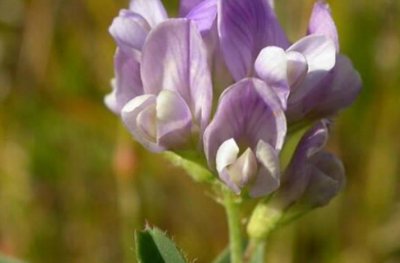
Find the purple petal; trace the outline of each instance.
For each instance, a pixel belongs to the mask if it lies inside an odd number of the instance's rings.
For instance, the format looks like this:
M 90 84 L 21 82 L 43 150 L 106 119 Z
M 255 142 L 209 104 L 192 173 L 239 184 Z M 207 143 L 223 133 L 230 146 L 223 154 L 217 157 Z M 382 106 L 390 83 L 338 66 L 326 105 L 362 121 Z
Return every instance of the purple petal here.
M 234 163 L 237 158 L 238 155 L 240 150 L 237 144 L 233 138 L 232 138 L 228 140 L 227 140 L 221 144 L 216 155 L 216 168 L 219 173 L 223 170 L 228 166 Z
M 319 100 L 315 100 L 316 103 L 310 114 L 314 117 L 329 116 L 334 114 L 338 111 L 351 105 L 357 97 L 361 89 L 362 83 L 360 75 L 354 68 L 350 60 L 344 56 L 338 55 L 336 65 L 330 74 L 319 86 L 320 89 L 328 87 L 324 97 Z
M 258 161 L 262 164 L 256 177 L 250 188 L 250 196 L 254 198 L 261 197 L 269 194 L 275 191 L 279 187 L 280 183 L 280 170 L 279 166 L 280 164 L 279 160 L 278 153 L 275 149 L 268 144 L 261 140 L 257 145 L 256 154 Z
M 257 79 L 245 79 L 229 87 L 221 96 L 218 108 L 213 120 L 207 128 L 204 135 L 204 145 L 206 156 L 211 167 L 215 167 L 215 159 L 218 149 L 222 143 L 232 138 L 241 145 L 246 145 L 252 149 L 256 149 L 258 142 L 261 140 L 271 145 L 277 150 L 281 149 L 286 133 L 286 122 L 284 113 L 279 100 L 274 91 L 262 81 Z
M 212 87 L 210 74 L 207 59 L 207 51 L 201 36 L 194 23 L 186 19 L 171 19 L 157 26 L 149 35 L 143 49 L 141 73 L 145 93 L 158 94 L 161 90 L 166 89 L 176 91 L 186 102 L 195 117 L 195 123 L 203 129 L 208 122 L 211 108 L 212 96 Z
M 130 10 L 140 15 L 145 18 L 150 26 L 153 27 L 164 21 L 168 18 L 167 13 L 161 1 L 159 0 L 131 0 L 130 5 Z
M 236 160 L 240 150 L 238 146 L 233 138 L 232 138 L 222 143 L 218 150 L 216 154 L 216 168 L 222 181 L 237 194 L 239 194 L 241 190 L 240 188 L 234 181 L 226 170 L 226 167 L 233 164 Z
M 274 89 L 279 97 L 284 108 L 286 108 L 286 102 L 290 92 L 288 80 L 287 58 L 286 53 L 284 50 L 278 47 L 271 46 L 263 49 L 260 53 L 255 63 L 255 70 L 260 78 L 266 82 L 270 86 Z
M 298 82 L 296 86 L 291 87 L 291 92 L 288 101 L 288 110 L 289 114 L 298 115 L 299 120 L 305 113 L 305 107 L 309 106 L 308 98 L 321 96 L 323 90 L 317 90 L 321 82 L 328 76 L 331 69 L 335 66 L 336 60 L 336 53 L 334 45 L 332 41 L 324 36 L 311 35 L 304 38 L 297 42 L 288 49 L 288 53 L 294 51 L 302 54 L 306 58 L 308 65 L 308 70 L 307 74 L 302 82 Z
M 328 71 L 332 69 L 335 64 L 336 52 L 334 44 L 331 39 L 324 36 L 311 35 L 303 38 L 291 46 L 287 51 L 295 51 L 301 53 L 307 59 L 309 72 L 320 71 Z
M 166 150 L 165 148 L 157 143 L 156 132 L 156 111 L 157 97 L 154 95 L 143 95 L 134 98 L 125 105 L 121 112 L 121 116 L 126 126 L 132 134 L 136 140 L 140 143 L 146 148 L 153 152 L 160 152 Z
M 326 145 L 328 138 L 328 129 L 326 121 L 320 121 L 304 135 L 298 145 L 290 163 L 286 170 L 282 179 L 282 186 L 279 194 L 284 199 L 287 204 L 289 204 L 300 198 L 303 194 L 310 180 L 309 161 L 312 157 L 319 153 Z
M 310 159 L 310 181 L 307 188 L 301 201 L 311 207 L 319 207 L 328 204 L 330 200 L 338 194 L 343 188 L 345 184 L 345 171 L 342 163 L 337 157 L 332 154 L 324 152 L 320 152 Z
M 314 5 L 309 24 L 308 30 L 308 34 L 324 35 L 329 38 L 334 42 L 337 52 L 339 52 L 339 45 L 337 28 L 331 15 L 331 11 L 329 5 L 323 0 L 318 0 Z
M 229 139 L 222 144 L 219 148 L 216 156 L 217 170 L 222 181 L 236 193 L 239 194 L 244 186 L 245 187 L 248 182 L 253 180 L 253 178 L 256 174 L 258 169 L 257 160 L 255 155 L 249 147 L 238 159 L 239 150 L 238 146 L 234 140 L 235 139 Z
M 195 7 L 187 14 L 186 18 L 190 19 L 194 21 L 198 27 L 200 32 L 206 32 L 211 30 L 213 24 L 216 19 L 217 15 L 217 0 L 205 0 Z
M 136 97 L 126 104 L 121 113 L 122 118 L 125 124 L 136 140 L 140 142 L 146 148 L 154 152 L 160 152 L 169 149 L 179 149 L 186 143 L 188 138 L 191 133 L 191 125 L 192 119 L 190 110 L 183 99 L 175 92 L 167 90 L 163 90 L 158 96 L 152 95 L 144 95 Z
M 188 106 L 181 96 L 175 92 L 168 90 L 162 90 L 157 98 L 157 104 L 156 108 L 157 116 L 157 135 L 158 143 L 169 149 L 176 149 L 183 145 L 185 145 L 189 138 L 188 138 L 191 133 L 192 121 L 192 115 Z
M 180 16 L 183 17 L 188 16 L 186 15 L 190 13 L 189 12 L 203 1 L 205 0 L 181 0 L 180 3 Z
M 226 63 L 235 80 L 239 80 L 245 77 L 253 75 L 253 67 L 255 60 L 262 48 L 272 45 L 287 48 L 288 46 L 288 41 L 272 9 L 267 1 L 263 0 L 239 0 L 235 1 L 227 0 L 220 0 L 218 6 L 218 28 L 220 40 Z
M 132 52 L 127 52 L 117 49 L 115 56 L 115 78 L 112 83 L 113 89 L 112 93 L 106 96 L 105 101 L 106 104 L 114 113 L 119 114 L 121 110 L 128 101 L 135 97 L 143 94 L 143 88 L 141 79 L 140 74 L 140 65 L 138 57 L 136 53 Z
M 325 117 L 328 117 L 338 112 L 338 111 L 351 105 L 358 95 L 361 89 L 362 83 L 360 75 L 354 68 L 350 60 L 344 56 L 338 55 L 336 64 L 333 70 L 323 76 L 321 80 L 315 83 L 312 81 L 305 81 L 301 86 L 297 87 L 289 97 L 287 114 L 289 123 L 294 123 L 304 119 L 305 118 L 312 120 Z M 307 93 L 303 93 L 303 90 L 307 90 Z
M 286 53 L 287 55 L 287 74 L 289 86 L 292 87 L 303 81 L 308 71 L 308 66 L 307 59 L 300 53 L 294 51 L 290 51 Z
M 121 48 L 127 50 L 131 49 L 135 49 L 140 51 L 142 48 L 148 33 L 150 31 L 150 27 L 146 20 L 140 15 L 136 14 L 129 10 L 121 10 L 119 16 L 114 19 L 112 24 L 109 29 L 110 34 L 111 34 L 119 46 Z
M 259 77 L 265 81 L 270 86 L 276 91 L 284 108 L 286 108 L 287 101 L 290 91 L 290 86 L 304 78 L 308 68 L 306 59 L 302 54 L 293 51 L 286 53 L 282 48 L 271 46 L 263 49 L 260 53 L 255 63 L 255 69 Z

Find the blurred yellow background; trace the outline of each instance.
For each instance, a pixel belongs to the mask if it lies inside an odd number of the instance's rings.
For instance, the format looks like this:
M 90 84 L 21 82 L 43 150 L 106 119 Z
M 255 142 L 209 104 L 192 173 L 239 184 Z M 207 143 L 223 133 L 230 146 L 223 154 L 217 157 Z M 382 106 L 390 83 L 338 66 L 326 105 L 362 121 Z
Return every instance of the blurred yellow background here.
M 110 91 L 109 82 L 113 75 L 113 55 L 115 46 L 107 30 L 118 10 L 128 5 L 126 0 L 0 0 L 0 252 L 32 262 L 49 263 L 75 262 L 135 262 L 133 247 L 133 230 L 142 228 L 147 222 L 167 231 L 190 258 L 209 263 L 228 242 L 223 208 L 209 198 L 205 187 L 195 184 L 181 171 L 173 167 L 158 156 L 150 153 L 134 142 L 118 120 L 103 104 L 103 96 Z M 357 263 L 400 263 L 400 0 L 334 0 L 330 2 L 339 31 L 342 52 L 350 56 L 363 78 L 364 87 L 356 104 L 337 118 L 329 148 L 343 158 L 347 171 L 348 180 L 346 190 L 327 207 L 311 213 L 297 222 L 273 235 L 268 245 L 268 262 L 287 263 Z M 292 40 L 302 36 L 305 31 L 313 0 L 276 0 L 279 18 Z M 172 15 L 176 13 L 178 1 L 164 0 Z

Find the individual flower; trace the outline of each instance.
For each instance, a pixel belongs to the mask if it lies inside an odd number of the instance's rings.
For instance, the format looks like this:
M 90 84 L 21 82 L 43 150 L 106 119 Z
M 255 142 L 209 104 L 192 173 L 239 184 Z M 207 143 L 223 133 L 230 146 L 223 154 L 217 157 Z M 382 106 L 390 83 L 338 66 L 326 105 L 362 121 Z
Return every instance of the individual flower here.
M 115 56 L 115 78 L 112 82 L 113 90 L 105 99 L 106 105 L 113 111 L 121 116 L 131 132 L 138 141 L 150 150 L 158 152 L 173 149 L 179 149 L 195 141 L 201 141 L 200 137 L 208 121 L 211 109 L 212 97 L 210 74 L 207 63 L 207 52 L 197 28 L 188 19 L 174 20 L 169 20 L 165 9 L 160 0 L 131 0 L 130 10 L 121 10 L 119 16 L 115 18 L 109 30 L 118 46 Z
M 275 89 L 281 100 L 282 105 L 286 110 L 289 96 L 298 89 L 302 90 L 298 92 L 304 93 L 306 88 L 301 86 L 306 81 L 318 82 L 335 66 L 336 54 L 335 46 L 332 40 L 324 36 L 314 35 L 310 35 L 300 40 L 285 50 L 279 47 L 273 46 L 269 46 L 261 50 L 261 51 L 255 62 L 255 70 L 258 76 Z
M 265 240 L 277 226 L 280 226 L 288 223 L 299 216 L 315 208 L 324 206 L 342 190 L 345 184 L 345 172 L 342 162 L 334 155 L 323 150 L 326 145 L 328 138 L 328 120 L 321 120 L 305 133 L 298 145 L 292 158 L 290 163 L 282 175 L 280 187 L 270 199 L 262 201 L 255 208 L 249 220 L 247 227 L 247 232 L 250 238 L 258 240 Z
M 333 116 L 339 111 L 351 105 L 359 94 L 362 84 L 361 78 L 359 74 L 355 69 L 352 63 L 346 56 L 339 54 L 339 46 L 337 30 L 334 22 L 332 18 L 329 6 L 325 1 L 320 0 L 315 3 L 311 16 L 308 28 L 308 35 L 319 35 L 325 36 L 331 39 L 335 45 L 336 51 L 336 61 L 335 65 L 329 72 L 323 71 L 308 74 L 304 81 L 291 88 L 291 93 L 288 100 L 287 114 L 288 122 L 292 124 L 302 122 L 305 120 L 311 121 Z
M 207 52 L 200 34 L 194 23 L 187 19 L 169 19 L 155 27 L 149 34 L 142 50 L 140 71 L 143 87 L 143 95 L 132 98 L 122 109 L 121 115 L 125 124 L 136 139 L 149 150 L 156 152 L 179 149 L 188 145 L 193 139 L 198 140 L 209 120 L 212 98 L 212 88 L 210 74 L 207 62 Z
M 167 19 L 167 14 L 160 0 L 132 0 L 130 4 L 130 10 L 121 10 L 118 16 L 114 19 L 112 24 L 109 29 L 110 33 L 116 42 L 118 47 L 114 58 L 115 70 L 115 78 L 112 82 L 112 92 L 106 96 L 105 101 L 106 105 L 115 113 L 120 114 L 123 107 L 128 101 L 135 97 L 143 94 L 143 86 L 140 74 L 141 52 L 146 39 L 151 29 Z
M 130 99 L 143 94 L 143 86 L 140 74 L 141 60 L 141 53 L 145 42 L 151 30 L 169 18 L 161 0 L 132 0 L 128 9 L 124 9 L 120 11 L 118 16 L 114 19 L 109 29 L 110 34 L 114 39 L 118 47 L 114 58 L 115 70 L 115 78 L 112 82 L 112 92 L 106 96 L 105 101 L 106 105 L 116 114 L 120 114 L 122 108 Z M 194 7 L 202 1 L 187 0 L 181 2 L 182 10 Z M 200 25 L 202 23 L 201 16 L 197 15 L 191 19 Z
M 221 96 L 216 113 L 212 121 L 204 133 L 204 149 L 210 167 L 216 170 L 221 180 L 237 194 L 246 189 L 251 197 L 259 197 L 269 194 L 278 188 L 280 179 L 279 164 L 279 153 L 282 147 L 286 133 L 286 119 L 278 98 L 273 90 L 261 80 L 253 78 L 246 78 L 228 88 Z
M 325 119 L 319 122 L 304 135 L 298 145 L 290 163 L 282 177 L 282 184 L 279 190 L 274 197 L 274 201 L 278 202 L 280 206 L 285 208 L 290 206 L 295 203 L 298 203 L 309 208 L 313 208 L 325 205 L 342 189 L 345 183 L 345 171 L 342 163 L 337 157 L 330 153 L 323 151 L 328 139 L 328 123 Z

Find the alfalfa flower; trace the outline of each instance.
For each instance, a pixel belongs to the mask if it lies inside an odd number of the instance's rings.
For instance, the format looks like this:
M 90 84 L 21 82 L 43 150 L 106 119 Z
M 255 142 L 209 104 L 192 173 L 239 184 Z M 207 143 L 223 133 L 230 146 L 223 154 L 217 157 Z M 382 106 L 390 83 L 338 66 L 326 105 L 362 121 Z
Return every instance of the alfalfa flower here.
M 237 205 L 249 196 L 258 202 L 248 225 L 250 244 L 264 240 L 277 224 L 283 224 L 294 215 L 327 204 L 343 187 L 345 179 L 343 163 L 332 154 L 324 151 L 328 136 L 328 119 L 353 102 L 361 88 L 361 79 L 349 59 L 339 53 L 338 34 L 328 6 L 323 0 L 315 3 L 306 35 L 294 43 L 289 41 L 278 21 L 273 8 L 274 0 L 181 0 L 180 18 L 169 18 L 160 0 L 132 0 L 129 10 L 122 10 L 112 23 L 110 32 L 118 46 L 115 57 L 115 76 L 112 93 L 106 97 L 106 103 L 110 109 L 119 115 L 133 137 L 151 152 L 162 152 L 199 181 L 213 185 L 218 200 L 223 202 L 227 211 L 232 242 L 230 247 L 231 263 L 243 262 L 239 213 Z M 299 127 L 311 127 L 299 142 L 287 167 L 283 165 L 281 153 L 285 143 Z M 223 91 L 218 101 L 213 101 L 214 96 L 226 79 L 230 80 L 228 85 L 223 85 Z M 227 78 L 218 74 L 225 69 L 229 73 Z
M 252 197 L 259 197 L 269 194 L 278 188 L 280 180 L 279 153 L 282 147 L 286 133 L 286 119 L 278 98 L 274 91 L 260 79 L 249 78 L 240 81 L 227 89 L 221 96 L 216 114 L 204 133 L 204 148 L 209 165 L 217 171 L 220 179 L 238 195 L 246 188 Z

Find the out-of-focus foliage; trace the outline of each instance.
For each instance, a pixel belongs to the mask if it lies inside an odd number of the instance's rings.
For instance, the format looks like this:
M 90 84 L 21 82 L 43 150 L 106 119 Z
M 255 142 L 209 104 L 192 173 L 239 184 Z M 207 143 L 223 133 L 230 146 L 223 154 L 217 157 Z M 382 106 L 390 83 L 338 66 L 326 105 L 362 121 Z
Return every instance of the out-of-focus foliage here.
M 187 254 L 198 262 L 209 262 L 224 248 L 227 241 L 223 210 L 209 198 L 206 189 L 193 183 L 183 172 L 174 168 L 160 157 L 149 153 L 133 142 L 116 117 L 103 106 L 103 95 L 109 91 L 109 81 L 113 74 L 112 62 L 115 46 L 107 31 L 108 26 L 120 8 L 127 6 L 126 0 L 0 0 L 0 252 L 32 262 L 134 262 L 133 239 L 134 229 L 142 229 L 147 221 L 166 230 Z M 344 158 L 348 179 L 346 190 L 329 206 L 309 214 L 296 223 L 272 236 L 268 246 L 268 262 L 351 263 L 400 262 L 400 29 L 400 0 L 331 0 L 331 5 L 340 35 L 342 52 L 351 57 L 364 79 L 364 89 L 356 104 L 337 119 L 329 148 Z M 280 18 L 293 41 L 304 33 L 313 0 L 281 0 L 276 3 Z M 171 10 L 176 9 L 178 1 L 164 0 Z

